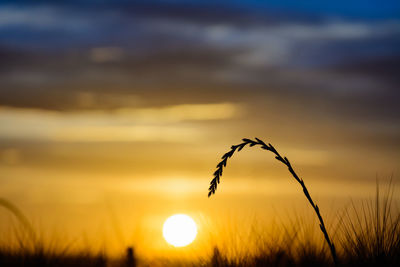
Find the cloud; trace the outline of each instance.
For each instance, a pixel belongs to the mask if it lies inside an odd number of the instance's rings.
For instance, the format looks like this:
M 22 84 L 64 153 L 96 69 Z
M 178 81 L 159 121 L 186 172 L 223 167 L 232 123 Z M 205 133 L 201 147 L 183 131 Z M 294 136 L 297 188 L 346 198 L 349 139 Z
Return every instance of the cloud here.
M 299 103 L 307 103 L 306 107 L 318 114 L 320 105 L 330 114 L 343 113 L 358 119 L 363 116 L 392 120 L 399 106 L 393 101 L 397 95 L 397 63 L 386 59 L 394 59 L 400 56 L 400 22 L 396 20 L 359 20 L 300 17 L 279 16 L 238 9 L 221 10 L 213 9 L 203 17 L 197 8 L 184 5 L 161 5 L 143 4 L 107 7 L 100 5 L 93 9 L 69 5 L 61 6 L 46 4 L 39 6 L 1 6 L 11 14 L 3 18 L 0 34 L 0 54 L 3 59 L 0 63 L 0 106 L 56 110 L 62 113 L 96 111 L 124 113 L 143 121 L 162 121 L 171 122 L 236 118 L 239 109 L 235 105 L 234 112 L 223 106 L 208 106 L 209 113 L 195 111 L 196 104 L 203 103 L 243 103 L 263 108 L 268 101 L 281 103 L 286 107 L 295 106 Z M 14 29 L 17 25 L 30 23 L 34 26 L 23 30 L 28 31 L 29 38 Z M 70 22 L 77 23 L 80 33 L 60 30 Z M 58 30 L 48 32 L 41 29 L 48 22 Z M 69 40 L 64 43 L 57 45 L 61 37 Z M 32 45 L 31 36 L 40 47 Z M 184 104 L 191 104 L 191 109 L 187 110 Z M 10 45 L 13 39 L 17 45 Z M 367 63 L 374 66 L 367 69 Z
M 23 7 L 10 5 L 2 6 L 0 4 L 0 29 L 3 29 L 15 27 L 21 27 L 28 28 L 32 30 L 66 29 L 70 30 L 79 31 L 88 30 L 89 20 L 76 15 L 69 14 L 61 9 L 53 6 L 29 6 Z
M 134 118 L 141 121 L 154 122 L 172 122 L 206 120 L 217 120 L 230 119 L 239 116 L 239 114 L 243 112 L 243 108 L 236 104 L 228 103 L 219 103 L 215 104 L 186 104 L 170 106 L 158 108 L 127 109 L 120 109 L 112 113 L 121 116 Z
M 291 65 L 298 62 L 296 54 L 300 48 L 302 53 L 306 55 L 312 60 L 312 51 L 317 45 L 320 49 L 325 46 L 328 48 L 331 43 L 340 43 L 344 46 L 349 42 L 397 36 L 400 34 L 400 21 L 391 21 L 374 23 L 366 22 L 353 22 L 334 21 L 315 24 L 316 23 L 296 23 L 290 22 L 274 25 L 258 25 L 258 27 L 246 28 L 240 28 L 225 25 L 221 26 L 211 26 L 205 29 L 204 39 L 217 45 L 221 46 L 225 45 L 229 47 L 235 46 L 242 49 L 240 53 L 234 57 L 238 64 L 258 66 L 262 65 L 266 66 L 275 65 Z M 332 51 L 336 53 L 337 49 Z
M 219 104 L 198 104 L 192 105 L 188 104 L 172 106 L 161 108 L 123 109 L 116 110 L 111 113 L 99 111 L 72 113 L 65 113 L 26 109 L 14 109 L 6 108 L 0 109 L 0 139 L 7 140 L 34 140 L 68 142 L 125 142 L 136 141 L 183 142 L 191 142 L 202 138 L 202 131 L 194 125 L 187 125 L 179 122 L 191 121 L 224 120 L 234 118 L 238 113 L 239 106 L 231 103 L 221 103 Z
M 111 62 L 120 60 L 123 56 L 123 52 L 124 53 L 122 49 L 118 47 L 97 47 L 90 50 L 90 58 L 95 62 L 102 63 L 107 62 Z
M 60 127 L 53 130 L 49 140 L 46 141 L 67 142 L 145 142 L 167 142 L 190 143 L 195 140 L 200 141 L 202 136 L 201 132 L 193 127 L 171 126 L 159 126 L 161 125 L 153 126 L 144 125 L 132 126 L 114 126 L 111 125 L 107 126 L 78 126 Z

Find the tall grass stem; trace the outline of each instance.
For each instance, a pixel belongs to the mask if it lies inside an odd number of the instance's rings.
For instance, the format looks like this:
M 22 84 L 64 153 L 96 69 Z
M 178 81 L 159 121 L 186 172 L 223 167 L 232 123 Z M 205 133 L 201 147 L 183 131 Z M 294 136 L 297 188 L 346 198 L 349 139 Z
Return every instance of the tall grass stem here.
M 261 140 L 257 138 L 254 140 L 244 138 L 240 144 L 231 146 L 231 150 L 226 153 L 222 156 L 222 161 L 219 162 L 216 167 L 217 168 L 213 175 L 215 177 L 211 180 L 208 195 L 209 198 L 216 190 L 223 172 L 223 168 L 227 166 L 227 160 L 232 157 L 235 152 L 238 152 L 248 145 L 249 147 L 257 146 L 261 146 L 261 150 L 262 149 L 269 151 L 275 154 L 275 159 L 276 159 L 286 165 L 289 171 L 294 178 L 301 186 L 304 194 L 317 215 L 319 222 L 320 230 L 321 230 L 328 245 L 331 253 L 334 264 L 337 265 L 337 258 L 335 246 L 333 242 L 330 238 L 328 233 L 322 216 L 321 215 L 320 210 L 318 206 L 313 200 L 304 182 L 296 173 L 287 157 L 282 157 L 274 147 L 269 143 L 268 145 Z

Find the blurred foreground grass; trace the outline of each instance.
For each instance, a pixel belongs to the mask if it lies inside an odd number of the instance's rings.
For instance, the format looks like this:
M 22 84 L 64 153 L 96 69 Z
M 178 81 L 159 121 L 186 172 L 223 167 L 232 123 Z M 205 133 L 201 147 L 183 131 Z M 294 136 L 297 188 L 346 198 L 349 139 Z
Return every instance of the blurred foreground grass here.
M 233 229 L 227 230 L 232 237 L 232 243 L 228 242 L 215 246 L 208 256 L 198 257 L 191 260 L 175 258 L 150 258 L 135 254 L 134 248 L 128 248 L 117 257 L 108 255 L 105 250 L 95 251 L 90 249 L 79 251 L 72 249 L 73 243 L 66 240 L 58 240 L 50 243 L 43 240 L 35 231 L 29 221 L 18 208 L 6 200 L 0 198 L 0 206 L 4 207 L 17 218 L 18 225 L 13 226 L 16 243 L 7 245 L 7 242 L 1 242 L 0 251 L 0 266 L 92 266 L 101 267 L 124 266 L 128 267 L 143 266 L 264 266 L 333 266 L 332 260 L 329 253 L 329 249 L 312 223 L 307 222 L 304 217 L 294 213 L 288 224 L 278 223 L 273 235 L 263 233 L 263 224 L 250 226 L 251 235 L 254 248 L 251 252 L 246 248 L 250 247 L 248 240 L 237 238 L 237 232 Z M 334 218 L 334 222 L 330 224 L 330 229 L 338 251 L 339 266 L 400 266 L 400 213 L 396 202 L 393 197 L 395 187 L 390 183 L 385 190 L 380 189 L 377 182 L 375 199 L 363 202 L 360 206 L 352 202 L 349 206 Z

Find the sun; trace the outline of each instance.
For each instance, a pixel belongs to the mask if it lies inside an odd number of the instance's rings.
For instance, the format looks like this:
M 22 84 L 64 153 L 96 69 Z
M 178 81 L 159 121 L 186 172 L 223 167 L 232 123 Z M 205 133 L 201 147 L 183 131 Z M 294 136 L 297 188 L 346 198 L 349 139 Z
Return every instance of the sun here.
M 187 215 L 183 214 L 176 214 L 169 217 L 165 222 L 163 226 L 163 235 L 166 241 L 170 244 L 176 247 L 181 247 L 186 246 L 192 243 L 196 237 L 197 233 L 197 228 L 196 224 L 192 218 Z

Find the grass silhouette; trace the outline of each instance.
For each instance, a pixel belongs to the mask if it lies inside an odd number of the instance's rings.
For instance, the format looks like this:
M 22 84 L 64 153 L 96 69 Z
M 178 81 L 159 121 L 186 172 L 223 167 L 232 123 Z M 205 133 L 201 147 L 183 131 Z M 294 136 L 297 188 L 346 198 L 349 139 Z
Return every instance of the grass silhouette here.
M 15 248 L 4 244 L 0 245 L 0 266 L 53 267 L 85 266 L 90 267 L 133 267 L 132 262 L 137 262 L 137 266 L 184 266 L 229 267 L 275 266 L 284 267 L 295 266 L 299 267 L 328 266 L 333 266 L 330 254 L 325 248 L 323 240 L 319 238 L 314 238 L 313 233 L 318 234 L 317 230 L 304 220 L 304 217 L 299 214 L 291 220 L 277 224 L 278 228 L 273 231 L 274 235 L 266 235 L 260 227 L 252 229 L 251 238 L 256 241 L 257 249 L 252 254 L 238 253 L 232 256 L 227 253 L 232 249 L 226 246 L 234 244 L 226 244 L 215 247 L 209 256 L 182 262 L 178 259 L 170 260 L 143 259 L 140 255 L 133 255 L 121 250 L 121 258 L 108 257 L 105 251 L 96 252 L 70 250 L 65 240 L 61 240 L 62 249 L 58 249 L 46 243 L 37 235 L 33 249 L 23 245 Z M 377 182 L 375 199 L 362 202 L 361 207 L 354 202 L 338 216 L 338 228 L 336 232 L 338 249 L 338 265 L 346 267 L 371 266 L 400 266 L 400 215 L 396 203 L 393 198 L 394 185 L 390 183 L 384 194 Z M 29 243 L 29 235 L 20 235 L 20 244 Z M 246 248 L 248 240 L 236 240 L 241 248 Z M 229 225 L 225 230 L 232 236 L 236 235 L 235 229 L 229 229 Z M 15 209 L 6 208 L 8 211 L 14 213 Z M 20 216 L 27 219 L 18 208 Z M 2 207 L 6 203 L 11 204 L 7 201 L 2 201 Z M 20 221 L 20 227 L 25 228 Z M 137 261 L 131 257 L 138 257 Z
M 347 267 L 382 266 L 394 267 L 400 266 L 400 215 L 394 193 L 394 186 L 391 180 L 386 190 L 382 194 L 382 190 L 377 180 L 375 198 L 361 203 L 351 202 L 349 207 L 338 215 L 335 237 L 337 247 L 336 262 L 332 262 L 332 251 L 327 249 L 326 240 L 319 237 L 320 232 L 300 214 L 287 221 L 278 223 L 271 235 L 263 230 L 264 224 L 258 224 L 256 228 L 245 224 L 246 229 L 251 229 L 248 238 L 231 239 L 238 244 L 223 243 L 214 247 L 210 246 L 209 256 L 201 256 L 192 260 L 170 259 L 150 259 L 134 252 L 134 248 L 129 247 L 126 251 L 121 251 L 120 258 L 108 256 L 106 251 L 93 252 L 89 249 L 71 250 L 71 243 L 65 240 L 58 240 L 58 243 L 45 242 L 35 229 L 29 220 L 17 206 L 4 199 L 0 199 L 0 205 L 17 218 L 15 235 L 17 242 L 17 246 L 4 242 L 0 242 L 0 266 L 49 267 L 68 267 L 72 266 L 99 267 L 170 266 L 238 267 L 269 266 L 286 267 L 339 266 Z M 232 146 L 232 150 L 222 156 L 222 162 L 218 164 L 210 191 L 209 196 L 214 193 L 228 159 L 233 156 L 234 152 L 243 149 L 246 145 L 253 146 L 259 145 L 274 153 L 277 159 L 285 164 L 290 172 L 303 187 L 308 200 L 312 200 L 303 182 L 296 174 L 287 158 L 281 156 L 274 147 L 259 140 L 244 139 L 242 144 Z M 223 231 L 230 236 L 237 236 L 237 229 L 224 225 Z M 250 252 L 245 250 L 252 241 L 255 245 L 255 249 Z M 318 206 L 312 202 L 313 206 L 319 211 Z M 317 210 L 307 211 L 311 214 Z M 222 233 L 217 231 L 217 235 Z
M 227 160 L 233 156 L 236 151 L 239 152 L 247 145 L 251 147 L 259 145 L 263 149 L 274 153 L 276 159 L 286 165 L 289 171 L 297 182 L 301 185 L 303 192 L 316 214 L 320 223 L 320 228 L 329 247 L 333 260 L 336 266 L 337 264 L 337 259 L 335 246 L 328 233 L 323 219 L 320 213 L 318 205 L 314 203 L 304 182 L 295 172 L 290 162 L 287 157 L 282 157 L 274 147 L 270 143 L 268 145 L 261 140 L 257 138 L 254 140 L 244 138 L 240 144 L 231 146 L 231 150 L 222 156 L 222 161 L 217 164 L 217 169 L 214 173 L 214 177 L 210 183 L 208 197 L 215 193 L 217 186 L 220 182 L 220 178 L 223 172 L 223 168 L 227 166 Z
M 368 267 L 377 266 L 394 267 L 400 266 L 400 214 L 398 208 L 398 202 L 394 202 L 393 195 L 394 187 L 391 182 L 383 192 L 377 182 L 375 198 L 357 203 L 351 201 L 350 206 L 338 215 L 338 226 L 336 231 L 338 250 L 338 266 L 353 267 Z M 330 253 L 326 253 L 321 244 L 315 241 L 309 231 L 307 223 L 299 215 L 282 226 L 276 231 L 278 238 L 269 237 L 259 245 L 259 252 L 251 257 L 244 257 L 236 259 L 231 259 L 223 254 L 224 248 L 216 248 L 210 261 L 210 266 L 218 267 L 285 266 L 311 267 L 316 266 L 333 266 L 330 257 Z M 299 232 L 304 232 L 304 236 L 302 236 Z
M 393 199 L 394 188 L 391 180 L 382 197 L 380 191 L 378 180 L 376 184 L 376 195 L 374 200 L 363 202 L 359 211 L 352 201 L 350 208 L 352 212 L 346 209 L 340 219 L 340 224 L 342 235 L 340 242 L 345 252 L 346 261 L 353 265 L 357 264 L 365 266 L 375 266 L 379 265 L 384 266 L 399 266 L 400 260 L 400 214 L 398 210 L 394 210 Z
M 37 235 L 35 231 L 30 222 L 24 214 L 19 208 L 9 201 L 3 198 L 0 198 L 0 207 L 3 207 L 16 217 L 17 220 L 20 224 L 21 228 L 19 228 L 20 230 L 16 236 L 19 244 L 21 248 L 26 248 L 28 247 L 33 248 L 38 242 Z

